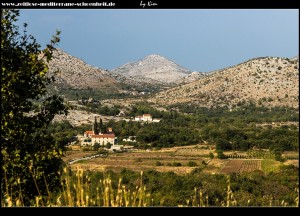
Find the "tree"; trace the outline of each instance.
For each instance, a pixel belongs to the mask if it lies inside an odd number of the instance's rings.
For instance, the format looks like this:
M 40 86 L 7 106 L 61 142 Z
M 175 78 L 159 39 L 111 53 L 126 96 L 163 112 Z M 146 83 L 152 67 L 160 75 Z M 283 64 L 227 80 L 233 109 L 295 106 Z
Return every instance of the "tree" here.
M 220 159 L 226 159 L 227 158 L 225 154 L 224 155 L 223 151 L 218 150 L 217 153 L 217 158 Z
M 93 147 L 94 152 L 95 151 L 98 151 L 100 147 L 100 144 L 99 143 L 95 143 Z
M 1 114 L 1 155 L 2 159 L 1 170 L 1 199 L 9 195 L 13 201 L 22 196 L 22 200 L 25 205 L 29 205 L 31 199 L 38 195 L 40 196 L 47 195 L 46 191 L 52 191 L 59 188 L 60 184 L 60 180 L 58 172 L 61 171 L 63 162 L 61 158 L 65 147 L 63 142 L 55 141 L 51 134 L 46 132 L 47 127 L 50 123 L 56 114 L 67 114 L 67 108 L 63 103 L 63 99 L 55 95 L 48 95 L 47 90 L 47 85 L 53 82 L 54 78 L 47 73 L 48 69 L 47 64 L 51 59 L 55 44 L 59 42 L 59 36 L 60 32 L 58 31 L 46 48 L 41 51 L 41 47 L 33 36 L 27 34 L 26 28 L 27 24 L 24 24 L 24 29 L 23 33 L 19 33 L 19 27 L 14 24 L 18 21 L 19 10 L 11 10 L 3 9 L 1 15 Z
M 229 142 L 229 141 L 223 139 L 217 138 L 215 142 L 216 142 L 216 150 L 231 150 L 232 146 L 231 145 Z
M 99 134 L 99 130 L 97 121 L 96 116 L 94 122 L 93 126 L 93 130 L 95 134 Z
M 101 118 L 100 119 L 99 126 L 100 134 L 103 130 L 104 132 L 103 123 L 103 122 Z
M 106 145 L 106 148 L 109 149 L 110 149 L 112 145 L 109 141 Z

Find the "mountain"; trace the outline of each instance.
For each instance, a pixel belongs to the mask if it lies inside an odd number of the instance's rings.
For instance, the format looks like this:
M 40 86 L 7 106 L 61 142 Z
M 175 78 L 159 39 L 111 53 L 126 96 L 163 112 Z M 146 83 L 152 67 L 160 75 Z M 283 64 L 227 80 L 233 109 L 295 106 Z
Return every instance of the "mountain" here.
M 55 85 L 63 88 L 84 89 L 92 88 L 95 89 L 99 89 L 118 90 L 118 82 L 112 77 L 108 71 L 94 67 L 75 57 L 68 54 L 64 51 L 60 49 L 56 49 L 53 53 L 53 57 L 49 64 L 49 70 L 50 74 L 55 73 Z
M 257 105 L 272 106 L 270 107 L 279 106 L 299 107 L 299 58 L 287 59 L 289 58 L 269 57 L 262 57 L 253 59 L 237 65 L 209 73 L 205 76 L 194 82 L 166 90 L 157 94 L 149 99 L 149 102 L 153 102 L 162 105 L 167 105 L 180 103 L 187 104 L 194 104 L 198 106 L 212 107 L 223 106 L 233 107 L 251 101 Z
M 190 74 L 191 72 L 185 68 L 166 58 L 159 55 L 150 55 L 140 60 L 135 62 L 125 64 L 111 71 L 112 74 L 118 74 L 123 76 L 127 78 L 133 79 L 136 81 L 140 82 L 153 83 L 170 84 L 174 83 L 178 80 Z

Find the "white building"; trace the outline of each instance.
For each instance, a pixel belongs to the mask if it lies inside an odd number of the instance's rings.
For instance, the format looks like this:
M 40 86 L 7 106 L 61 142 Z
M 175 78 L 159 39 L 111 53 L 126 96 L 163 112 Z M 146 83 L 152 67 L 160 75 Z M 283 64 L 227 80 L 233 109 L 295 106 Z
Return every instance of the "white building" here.
M 95 131 L 85 131 L 84 134 L 84 138 L 81 144 L 83 146 L 93 146 L 97 143 L 103 146 L 104 146 L 108 143 L 112 144 L 110 145 L 115 145 L 116 141 L 116 137 L 117 138 L 112 130 L 112 128 L 108 128 L 108 132 L 107 133 L 103 133 L 95 134 Z
M 135 116 L 135 121 L 141 121 L 148 122 L 152 122 L 152 115 L 150 114 L 143 114 L 143 116 Z

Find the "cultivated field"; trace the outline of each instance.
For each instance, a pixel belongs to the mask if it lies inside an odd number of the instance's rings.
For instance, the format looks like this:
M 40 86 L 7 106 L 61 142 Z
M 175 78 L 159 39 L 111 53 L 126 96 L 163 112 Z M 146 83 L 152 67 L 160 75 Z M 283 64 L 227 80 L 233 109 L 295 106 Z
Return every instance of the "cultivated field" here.
M 203 172 L 216 173 L 225 162 L 224 160 L 216 159 L 210 159 L 208 156 L 209 152 L 214 152 L 213 150 L 205 149 L 200 149 L 199 146 L 190 146 L 188 147 L 181 147 L 167 148 L 160 150 L 147 151 L 143 150 L 119 153 L 112 153 L 103 158 L 94 158 L 90 160 L 82 161 L 70 165 L 73 169 L 81 168 L 87 170 L 96 170 L 103 171 L 107 170 L 120 171 L 125 168 L 135 171 L 138 171 L 150 169 L 156 170 L 160 172 L 167 172 L 171 171 L 180 174 L 188 173 L 200 166 Z M 64 161 L 68 161 L 73 159 L 91 155 L 96 152 L 68 151 L 66 157 L 64 157 Z
M 74 169 L 80 168 L 86 170 L 96 170 L 101 171 L 112 170 L 118 172 L 125 168 L 135 171 L 149 170 L 149 169 L 161 172 L 167 172 L 171 171 L 180 174 L 185 174 L 191 172 L 196 168 L 200 168 L 201 172 L 213 174 L 218 173 L 222 173 L 227 174 L 235 172 L 239 173 L 246 172 L 250 172 L 256 170 L 261 170 L 264 172 L 269 172 L 278 170 L 282 163 L 271 159 L 231 159 L 221 160 L 216 158 L 215 149 L 209 147 L 207 146 L 196 145 L 190 146 L 168 148 L 164 148 L 160 150 L 154 150 L 150 151 L 142 150 L 118 153 L 111 153 L 106 157 L 101 157 L 77 162 L 69 166 Z M 81 150 L 76 151 L 68 151 L 64 159 L 66 162 L 71 160 L 88 156 L 95 154 L 97 152 L 91 151 L 84 152 Z M 292 164 L 299 167 L 299 160 L 288 160 L 283 164 Z M 247 156 L 247 152 L 224 152 L 229 155 L 235 154 L 243 156 Z M 211 151 L 214 155 L 213 159 L 209 158 L 209 154 Z
M 261 170 L 261 160 L 228 160 L 228 161 L 220 171 L 220 173 L 228 174 L 230 173 L 234 173 L 250 172 L 256 170 Z

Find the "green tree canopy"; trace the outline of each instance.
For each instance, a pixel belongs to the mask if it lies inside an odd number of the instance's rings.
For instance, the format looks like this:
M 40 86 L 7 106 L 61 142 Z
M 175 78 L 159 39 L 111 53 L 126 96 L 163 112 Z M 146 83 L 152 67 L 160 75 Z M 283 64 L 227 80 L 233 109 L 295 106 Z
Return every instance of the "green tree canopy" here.
M 24 203 L 29 204 L 27 201 L 38 195 L 42 196 L 51 191 L 59 186 L 59 178 L 58 171 L 60 171 L 62 163 L 61 157 L 63 153 L 64 143 L 60 142 L 56 142 L 46 129 L 56 114 L 67 114 L 67 108 L 63 103 L 63 99 L 55 95 L 49 95 L 47 92 L 47 85 L 54 81 L 54 78 L 47 73 L 48 69 L 47 64 L 51 59 L 55 44 L 59 42 L 59 30 L 43 51 L 33 36 L 27 34 L 26 28 L 27 24 L 24 24 L 24 31 L 20 33 L 19 28 L 16 24 L 19 14 L 19 10 L 9 10 L 5 9 L 1 11 L 1 102 L 1 153 L 2 158 L 1 171 L 1 198 L 4 199 L 9 195 L 13 199 L 22 199 Z M 26 195 L 20 198 L 20 194 Z

